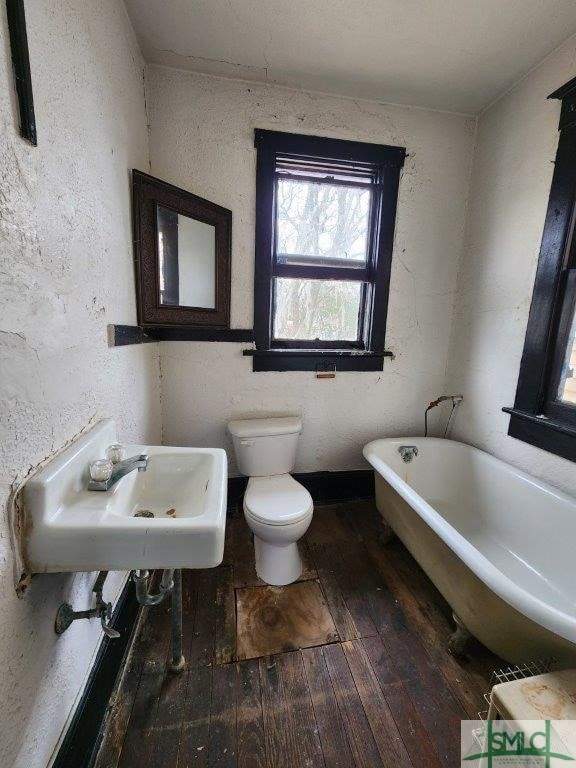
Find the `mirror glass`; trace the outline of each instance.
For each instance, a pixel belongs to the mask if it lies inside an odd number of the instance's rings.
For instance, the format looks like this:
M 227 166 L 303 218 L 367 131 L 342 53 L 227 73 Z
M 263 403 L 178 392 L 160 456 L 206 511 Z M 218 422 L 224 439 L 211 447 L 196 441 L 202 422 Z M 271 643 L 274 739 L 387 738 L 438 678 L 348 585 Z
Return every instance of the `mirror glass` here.
M 157 210 L 159 297 L 160 304 L 164 306 L 177 306 L 215 309 L 216 303 L 216 230 L 214 226 L 173 211 L 161 205 L 157 205 Z

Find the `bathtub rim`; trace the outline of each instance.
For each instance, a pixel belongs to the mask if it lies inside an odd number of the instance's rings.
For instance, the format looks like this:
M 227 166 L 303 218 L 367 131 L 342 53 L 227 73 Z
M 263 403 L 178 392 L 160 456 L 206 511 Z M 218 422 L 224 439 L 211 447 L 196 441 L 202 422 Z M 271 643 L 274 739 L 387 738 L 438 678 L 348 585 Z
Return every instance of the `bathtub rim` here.
M 407 436 L 375 439 L 364 446 L 363 455 L 371 465 L 449 547 L 486 586 L 513 608 L 528 618 L 564 639 L 576 644 L 576 617 L 550 605 L 515 583 L 461 534 L 438 512 L 394 471 L 376 452 L 378 444 L 416 444 L 424 441 L 428 444 L 450 444 L 479 455 L 490 464 L 503 466 L 513 474 L 557 498 L 573 505 L 576 513 L 576 499 L 546 483 L 539 480 L 508 463 L 474 446 L 458 441 L 432 437 Z

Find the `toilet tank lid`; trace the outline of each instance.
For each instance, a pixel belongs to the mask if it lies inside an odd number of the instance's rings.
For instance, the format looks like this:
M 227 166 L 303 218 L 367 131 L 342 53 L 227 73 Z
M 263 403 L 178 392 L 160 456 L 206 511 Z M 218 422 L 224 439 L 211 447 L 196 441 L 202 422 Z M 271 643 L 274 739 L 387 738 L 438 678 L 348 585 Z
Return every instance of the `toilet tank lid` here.
M 302 421 L 300 417 L 290 416 L 292 417 L 259 418 L 236 420 L 229 422 L 228 430 L 232 436 L 243 438 L 269 436 L 299 433 L 302 428 Z

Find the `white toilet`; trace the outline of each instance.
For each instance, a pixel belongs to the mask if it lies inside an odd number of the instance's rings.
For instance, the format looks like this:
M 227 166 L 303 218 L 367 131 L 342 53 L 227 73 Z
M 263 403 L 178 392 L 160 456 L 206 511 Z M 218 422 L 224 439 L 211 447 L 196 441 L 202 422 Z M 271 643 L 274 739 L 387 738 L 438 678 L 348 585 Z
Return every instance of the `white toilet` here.
M 239 470 L 250 477 L 243 504 L 245 518 L 254 535 L 256 570 L 259 577 L 268 584 L 279 586 L 290 584 L 299 578 L 302 568 L 297 542 L 309 527 L 313 513 L 313 501 L 308 491 L 289 474 L 294 466 L 298 439 L 302 428 L 301 418 L 296 417 L 262 418 L 231 421 L 227 427 L 232 437 Z

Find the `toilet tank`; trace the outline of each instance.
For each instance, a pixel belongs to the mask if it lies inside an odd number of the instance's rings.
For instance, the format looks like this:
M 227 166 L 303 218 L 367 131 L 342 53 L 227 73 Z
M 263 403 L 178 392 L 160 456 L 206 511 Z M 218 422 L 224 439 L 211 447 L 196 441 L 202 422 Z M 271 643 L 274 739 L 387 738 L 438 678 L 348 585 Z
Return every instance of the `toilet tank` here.
M 232 436 L 234 448 L 239 470 L 242 474 L 252 477 L 277 475 L 290 473 L 294 468 L 298 438 L 302 428 L 302 423 L 300 417 L 279 417 L 277 418 L 260 418 L 237 420 L 231 421 L 228 425 L 228 430 Z

